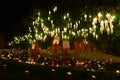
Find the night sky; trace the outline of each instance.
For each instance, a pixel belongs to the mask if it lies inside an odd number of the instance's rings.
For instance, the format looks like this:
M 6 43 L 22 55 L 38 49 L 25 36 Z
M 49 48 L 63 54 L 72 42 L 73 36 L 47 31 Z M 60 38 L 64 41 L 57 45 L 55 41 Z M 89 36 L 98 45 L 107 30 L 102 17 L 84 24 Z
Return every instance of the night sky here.
M 1 4 L 1 21 L 2 19 L 1 27 L 1 31 L 9 33 L 7 32 L 11 32 L 14 28 L 17 28 L 17 26 L 16 26 L 18 22 L 19 24 L 19 22 L 23 16 L 27 15 L 27 14 L 29 7 L 29 3 L 25 0 L 24 2 L 21 0 L 22 1 L 18 0 L 17 0 L 15 1 L 5 1 L 1 2 L 2 6 Z
M 26 26 L 24 23 L 27 18 L 28 20 L 28 17 L 32 12 L 34 5 L 38 7 L 40 7 L 40 9 L 47 9 L 49 5 L 54 4 L 54 1 L 52 0 L 19 0 L 13 1 L 9 0 L 5 0 L 1 2 L 0 9 L 1 7 L 0 11 L 1 9 L 0 14 L 1 21 L 0 26 L 0 32 L 7 34 L 9 33 L 9 34 L 13 35 L 14 33 L 18 33 L 18 34 L 22 32 L 24 32 L 25 29 L 29 27 L 30 26 Z

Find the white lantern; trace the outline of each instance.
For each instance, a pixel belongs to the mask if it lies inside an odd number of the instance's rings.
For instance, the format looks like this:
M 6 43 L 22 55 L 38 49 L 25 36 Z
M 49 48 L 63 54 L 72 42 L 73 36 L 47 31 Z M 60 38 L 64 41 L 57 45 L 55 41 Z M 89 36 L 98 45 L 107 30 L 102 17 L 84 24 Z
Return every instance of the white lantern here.
M 68 40 L 63 40 L 63 49 L 66 49 L 70 48 L 70 44 Z
M 58 45 L 60 41 L 60 37 L 58 36 L 57 36 L 55 38 L 54 36 L 53 44 L 57 43 Z
M 98 16 L 98 21 L 100 22 L 102 15 L 99 11 Z

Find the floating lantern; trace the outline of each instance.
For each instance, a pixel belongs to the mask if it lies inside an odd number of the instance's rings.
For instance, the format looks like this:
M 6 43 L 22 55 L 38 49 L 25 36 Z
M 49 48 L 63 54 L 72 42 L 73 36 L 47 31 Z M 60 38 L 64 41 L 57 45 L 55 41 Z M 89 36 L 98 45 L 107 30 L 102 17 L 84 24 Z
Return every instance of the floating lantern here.
M 53 9 L 54 14 L 57 10 L 57 6 L 56 5 Z
M 111 34 L 110 33 L 110 28 L 107 28 L 107 35 Z
M 38 16 L 40 16 L 40 12 L 38 12 Z
M 86 14 L 84 15 L 85 21 L 87 21 L 87 15 Z
M 50 17 L 48 17 L 48 21 L 50 21 Z
M 65 21 L 66 17 L 66 16 L 63 17 Z
M 67 32 L 67 28 L 64 28 L 64 32 Z
M 49 11 L 49 15 L 51 15 L 51 11 Z
M 98 35 L 96 34 L 95 38 L 96 36 L 96 39 L 98 39 Z
M 111 16 L 110 13 L 107 13 L 106 16 L 108 19 L 109 20 Z
M 67 13 L 67 18 L 69 18 L 69 13 Z
M 105 20 L 105 29 L 109 28 L 108 27 L 108 20 Z
M 96 24 L 97 23 L 97 19 L 96 16 L 93 20 L 93 24 Z
M 98 16 L 98 20 L 100 23 L 102 15 L 99 11 Z

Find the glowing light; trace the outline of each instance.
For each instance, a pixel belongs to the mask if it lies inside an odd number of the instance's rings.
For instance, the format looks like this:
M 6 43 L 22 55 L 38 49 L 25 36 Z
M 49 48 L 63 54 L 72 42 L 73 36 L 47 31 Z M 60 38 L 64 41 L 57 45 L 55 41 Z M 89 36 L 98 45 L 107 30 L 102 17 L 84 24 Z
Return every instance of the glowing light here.
M 102 35 L 105 29 L 106 30 L 108 35 L 109 35 L 109 34 L 114 32 L 114 28 L 113 21 L 115 18 L 115 16 L 111 16 L 111 14 L 109 13 L 106 14 L 104 19 L 103 21 L 101 17 L 103 16 L 100 11 L 97 15 L 97 16 L 92 19 L 92 14 L 90 15 L 84 14 L 83 19 L 82 18 L 81 16 L 80 20 L 76 21 L 73 23 L 70 17 L 70 15 L 71 14 L 67 13 L 63 16 L 63 21 L 65 24 L 62 28 L 60 27 L 61 25 L 58 26 L 54 21 L 54 19 L 52 20 L 50 19 L 54 17 L 51 16 L 54 15 L 57 10 L 57 6 L 55 6 L 52 11 L 49 11 L 48 14 L 49 14 L 47 18 L 50 23 L 50 26 L 49 26 L 45 23 L 48 22 L 44 20 L 47 20 L 41 17 L 40 18 L 40 13 L 38 10 L 38 17 L 36 17 L 36 20 L 32 22 L 33 26 L 34 27 L 29 27 L 29 34 L 27 34 L 22 37 L 14 37 L 14 41 L 9 43 L 9 45 L 13 45 L 13 43 L 19 44 L 22 41 L 26 41 L 26 40 L 30 43 L 34 42 L 34 40 L 36 41 L 40 40 L 41 41 L 46 41 L 47 38 L 48 40 L 48 36 L 51 36 L 51 38 L 55 38 L 54 37 L 59 35 L 63 38 L 61 39 L 66 39 L 68 40 L 72 37 L 76 36 L 83 37 L 84 39 L 88 37 L 90 32 L 92 34 L 94 38 L 98 39 L 99 36 L 97 31 L 96 28 L 99 28 L 96 24 L 100 24 L 100 32 Z M 91 18 L 90 20 L 92 20 L 92 23 L 89 24 L 92 24 L 92 27 L 89 27 L 88 25 L 87 29 L 81 28 L 81 25 L 78 25 L 84 20 L 87 21 L 87 17 L 90 18 Z M 40 27 L 43 30 L 39 30 Z M 34 32 L 34 35 L 31 34 Z M 51 13 L 54 12 L 54 14 Z M 119 23 L 120 25 L 120 22 Z
M 66 16 L 63 17 L 65 21 L 66 17 Z
M 40 12 L 38 12 L 38 16 L 40 16 Z
M 54 69 L 50 70 L 53 72 L 56 70 Z
M 98 16 L 98 21 L 100 22 L 102 15 L 99 11 Z
M 87 15 L 86 14 L 84 16 L 86 22 L 87 18 Z
M 49 11 L 49 15 L 51 15 L 51 11 Z
M 53 24 L 53 20 L 51 20 L 51 24 Z
M 57 10 L 57 6 L 56 5 L 53 9 L 54 14 Z
M 92 15 L 89 15 L 89 18 L 92 18 Z
M 89 31 L 90 34 L 91 32 L 92 34 L 93 30 L 90 26 Z
M 109 21 L 105 20 L 105 29 L 109 28 L 108 27 L 108 22 Z
M 33 20 L 33 24 L 34 26 L 34 22 Z
M 78 22 L 80 25 L 80 20 Z
M 28 74 L 30 72 L 27 70 L 24 72 Z
M 42 64 L 41 62 L 41 65 L 45 65 L 44 61 Z
M 99 11 L 98 16 L 98 17 L 102 17 L 102 15 Z
M 77 34 L 74 32 L 72 32 L 72 35 L 75 36 Z
M 59 67 L 59 64 L 57 64 L 56 67 Z
M 69 17 L 69 13 L 67 13 L 67 19 Z
M 49 22 L 50 21 L 50 17 L 48 17 Z
M 111 13 L 107 13 L 106 16 L 108 19 L 109 19 L 111 15 L 109 14 Z
M 96 25 L 94 25 L 93 28 L 94 32 L 96 32 Z
M 119 74 L 120 72 L 119 70 L 116 70 L 116 73 Z
M 93 23 L 96 24 L 97 23 L 97 19 L 96 16 L 93 20 Z
M 115 16 L 111 16 L 111 18 L 110 22 L 112 22 L 115 18 Z
M 57 43 L 58 45 L 60 41 L 60 37 L 58 36 L 57 36 L 55 38 L 54 36 L 53 44 Z
M 96 35 L 96 34 L 97 33 L 93 32 L 93 36 L 95 39 Z
M 71 76 L 72 74 L 73 73 L 69 71 L 68 70 L 67 75 Z
M 90 76 L 95 79 L 97 77 L 94 75 Z
M 64 28 L 64 32 L 67 32 L 67 28 Z
M 96 35 L 96 39 L 98 39 L 98 35 Z

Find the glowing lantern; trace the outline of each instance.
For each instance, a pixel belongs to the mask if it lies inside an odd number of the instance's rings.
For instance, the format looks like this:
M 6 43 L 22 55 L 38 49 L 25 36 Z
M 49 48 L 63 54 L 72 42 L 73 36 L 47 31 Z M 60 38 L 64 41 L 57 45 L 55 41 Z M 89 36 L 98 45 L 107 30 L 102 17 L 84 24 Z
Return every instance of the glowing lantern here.
M 51 11 L 49 11 L 49 15 L 51 15 Z
M 63 49 L 71 48 L 70 47 L 70 45 L 68 40 L 63 40 Z
M 96 34 L 97 33 L 93 32 L 93 36 L 95 39 L 96 35 Z
M 98 39 L 98 35 L 96 33 L 96 39 Z
M 119 74 L 120 72 L 119 70 L 116 70 L 116 73 Z
M 73 73 L 69 71 L 68 70 L 67 75 L 71 76 L 72 74 Z
M 87 18 L 87 15 L 86 14 L 84 16 L 86 22 Z
M 100 22 L 102 15 L 99 11 L 98 16 L 98 18 L 99 22 Z
M 98 16 L 98 17 L 102 17 L 102 15 L 99 11 Z
M 49 22 L 50 21 L 50 17 L 48 17 Z
M 65 21 L 66 17 L 66 16 L 63 17 Z
M 53 10 L 54 14 L 57 10 L 57 6 L 55 6 Z
M 104 28 L 104 21 L 102 20 L 100 24 L 101 25 L 100 30 L 101 34 L 103 34 Z
M 59 44 L 60 38 L 61 37 L 58 36 L 54 37 L 53 44 L 57 43 L 58 44 Z
M 106 15 L 106 16 L 109 20 L 111 15 L 109 13 L 108 12 Z
M 94 18 L 93 21 L 94 24 L 98 23 L 97 22 L 97 18 Z
M 89 33 L 92 33 L 93 30 L 90 26 L 89 31 Z
M 64 28 L 64 32 L 67 32 L 67 28 Z
M 31 49 L 33 49 L 34 51 L 35 47 L 35 43 L 32 43 Z
M 109 28 L 108 27 L 108 22 L 109 21 L 105 20 L 105 29 Z
M 69 13 L 67 13 L 67 19 L 69 17 Z

